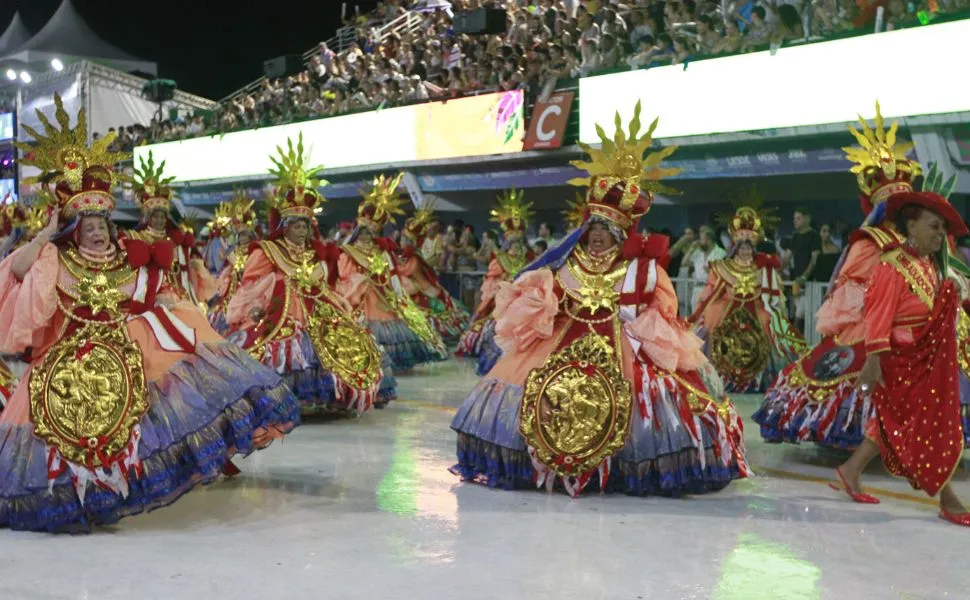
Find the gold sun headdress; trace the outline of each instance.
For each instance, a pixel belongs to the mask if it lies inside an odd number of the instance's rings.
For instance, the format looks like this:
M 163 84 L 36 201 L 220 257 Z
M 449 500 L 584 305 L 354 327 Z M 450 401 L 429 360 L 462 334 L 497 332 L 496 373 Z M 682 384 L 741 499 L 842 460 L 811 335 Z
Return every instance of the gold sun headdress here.
M 57 201 L 51 192 L 41 188 L 33 198 L 23 198 L 18 202 L 0 203 L 0 236 L 7 235 L 15 229 L 23 229 L 27 239 L 31 239 L 46 226 L 53 212 L 57 210 Z
M 515 232 L 524 232 L 530 222 L 534 217 L 533 204 L 525 201 L 525 194 L 523 190 L 512 189 L 502 192 L 497 198 L 497 204 L 490 212 L 492 221 L 499 225 L 504 234 Z
M 570 185 L 588 188 L 586 199 L 589 214 L 604 218 L 626 230 L 632 226 L 637 219 L 648 212 L 653 201 L 653 193 L 660 192 L 672 194 L 679 192 L 660 183 L 661 179 L 679 174 L 682 169 L 660 166 L 662 161 L 676 151 L 676 146 L 669 146 L 643 157 L 652 144 L 652 136 L 660 119 L 655 119 L 645 133 L 640 137 L 641 122 L 640 118 L 641 104 L 638 100 L 629 127 L 629 135 L 624 131 L 621 117 L 617 111 L 615 118 L 615 132 L 612 138 L 608 137 L 600 125 L 595 126 L 602 145 L 598 149 L 581 142 L 577 145 L 591 157 L 589 161 L 578 160 L 570 161 L 572 165 L 587 172 L 589 177 L 577 178 L 568 181 Z
M 908 159 L 906 155 L 915 147 L 912 142 L 897 143 L 898 121 L 893 121 L 889 129 L 885 130 L 885 124 L 878 101 L 876 104 L 875 128 L 871 128 L 865 119 L 860 114 L 858 119 L 861 126 L 861 132 L 850 124 L 849 129 L 861 146 L 856 147 L 843 147 L 847 159 L 855 165 L 849 170 L 856 175 L 861 194 L 862 207 L 867 214 L 876 206 L 887 200 L 890 195 L 899 192 L 913 191 L 913 180 L 921 174 L 921 168 L 918 162 Z
M 149 217 L 154 211 L 161 210 L 170 214 L 172 205 L 172 195 L 171 184 L 176 177 L 164 177 L 165 160 L 156 165 L 151 150 L 148 155 L 148 160 L 141 158 L 132 178 L 132 185 L 136 204 L 140 206 L 144 218 Z
M 388 221 L 395 221 L 397 216 L 405 215 L 403 208 L 406 200 L 397 189 L 403 177 L 402 172 L 390 179 L 383 174 L 374 178 L 369 188 L 360 191 L 363 199 L 358 208 L 358 224 L 364 226 L 373 231 L 381 231 Z
M 235 190 L 232 200 L 220 202 L 214 213 L 214 218 L 207 225 L 211 232 L 221 235 L 228 230 L 236 231 L 249 229 L 255 231 L 257 215 L 254 208 L 255 200 L 250 199 L 243 190 Z
M 562 216 L 569 229 L 575 229 L 581 226 L 585 220 L 587 215 L 587 206 L 585 197 L 578 191 L 575 196 L 574 200 L 567 200 L 567 207 L 562 212 Z
M 301 131 L 295 148 L 291 138 L 287 138 L 287 152 L 277 145 L 277 156 L 269 156 L 274 166 L 269 172 L 276 177 L 274 193 L 268 201 L 271 210 L 275 210 L 283 219 L 296 217 L 314 220 L 317 213 L 321 211 L 326 200 L 317 188 L 330 184 L 317 176 L 323 166 L 311 167 L 306 166 L 310 155 L 304 153 L 303 137 Z
M 33 143 L 15 142 L 16 147 L 24 153 L 21 164 L 41 169 L 41 175 L 28 177 L 22 181 L 26 185 L 41 183 L 54 187 L 50 193 L 56 198 L 62 219 L 69 220 L 83 213 L 109 214 L 114 210 L 115 201 L 110 188 L 122 179 L 114 170 L 114 165 L 128 158 L 130 154 L 108 150 L 117 135 L 111 132 L 88 146 L 86 116 L 83 110 L 79 111 L 76 126 L 71 129 L 69 116 L 64 108 L 61 95 L 54 93 L 56 127 L 39 108 L 36 113 L 44 128 L 43 135 L 28 125 L 21 126 L 34 139 Z
M 726 226 L 732 239 L 736 243 L 747 241 L 755 245 L 764 238 L 766 228 L 777 226 L 780 220 L 775 214 L 776 208 L 768 208 L 764 206 L 764 196 L 758 191 L 756 186 L 752 185 L 748 191 L 741 194 L 733 203 L 735 210 L 733 214 L 721 214 L 717 216 L 718 223 L 722 226 Z
M 434 201 L 426 203 L 415 211 L 414 215 L 406 221 L 402 233 L 406 237 L 416 243 L 420 241 L 426 234 L 429 226 L 436 222 L 436 214 L 434 208 Z

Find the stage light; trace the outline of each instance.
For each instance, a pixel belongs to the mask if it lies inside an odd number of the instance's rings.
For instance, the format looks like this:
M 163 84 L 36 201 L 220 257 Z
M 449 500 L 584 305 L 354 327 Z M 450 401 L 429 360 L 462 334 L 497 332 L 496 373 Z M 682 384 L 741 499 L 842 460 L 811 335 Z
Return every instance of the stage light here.
M 11 69 L 7 69 L 5 73 L 8 80 L 13 81 L 17 80 L 17 74 L 15 70 Z
M 25 71 L 21 71 L 20 74 L 20 78 L 23 83 L 27 84 L 31 83 L 32 79 L 32 77 L 29 72 Z
M 64 65 L 62 61 L 57 58 L 51 59 L 51 66 L 56 72 L 60 72 L 64 69 Z

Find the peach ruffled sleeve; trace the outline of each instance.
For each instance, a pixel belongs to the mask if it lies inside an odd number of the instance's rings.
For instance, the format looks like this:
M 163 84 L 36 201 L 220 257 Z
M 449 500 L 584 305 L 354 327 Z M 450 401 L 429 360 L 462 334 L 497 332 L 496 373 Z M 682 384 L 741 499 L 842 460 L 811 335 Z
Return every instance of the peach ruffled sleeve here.
M 672 284 L 664 269 L 656 266 L 657 282 L 650 304 L 631 322 L 624 325 L 624 330 L 629 337 L 640 345 L 638 349 L 659 367 L 668 371 L 695 371 L 705 362 L 701 340 L 689 330 L 685 324 L 677 318 L 677 298 Z
M 223 299 L 228 292 L 232 277 L 234 267 L 230 264 L 223 269 L 220 274 L 217 281 L 218 287 L 218 297 Z
M 253 324 L 250 315 L 253 308 L 258 307 L 265 309 L 270 303 L 277 280 L 277 275 L 274 267 L 262 250 L 257 249 L 250 255 L 245 267 L 240 285 L 227 307 L 227 320 L 230 325 L 245 327 Z
M 836 280 L 832 292 L 816 313 L 816 329 L 821 335 L 832 336 L 839 335 L 843 343 L 851 343 L 864 335 L 862 329 L 864 301 L 867 282 L 880 258 L 880 252 L 876 244 L 867 239 L 861 239 L 852 244 Z
M 367 290 L 368 276 L 360 271 L 356 262 L 349 256 L 345 253 L 341 253 L 338 260 L 338 271 L 337 292 L 347 300 L 351 305 L 355 307 L 359 306 Z
M 0 353 L 13 354 L 22 352 L 29 347 L 42 345 L 41 338 L 42 332 L 51 322 L 58 308 L 57 304 L 58 252 L 54 245 L 46 244 L 26 274 L 23 281 L 18 281 L 11 269 L 14 260 L 25 248 L 15 251 L 0 264 Z
M 189 277 L 189 283 L 200 301 L 206 302 L 213 298 L 218 292 L 218 285 L 215 279 L 212 275 L 206 268 L 204 262 L 200 259 L 192 259 L 189 263 L 188 275 Z
M 524 275 L 514 283 L 502 282 L 495 298 L 495 307 L 493 315 L 496 320 L 495 329 L 495 341 L 504 351 L 525 350 L 536 342 L 551 337 L 555 318 L 558 312 L 558 299 L 555 293 L 552 272 L 548 269 L 540 269 Z

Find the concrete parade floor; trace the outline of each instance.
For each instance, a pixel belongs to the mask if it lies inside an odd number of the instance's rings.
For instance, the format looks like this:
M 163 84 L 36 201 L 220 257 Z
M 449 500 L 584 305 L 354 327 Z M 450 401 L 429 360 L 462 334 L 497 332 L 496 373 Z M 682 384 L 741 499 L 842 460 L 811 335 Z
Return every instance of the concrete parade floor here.
M 715 494 L 684 499 L 591 495 L 576 499 L 534 491 L 505 492 L 461 482 L 447 470 L 455 461 L 455 436 L 448 426 L 452 414 L 476 380 L 471 364 L 452 361 L 399 377 L 400 400 L 358 419 L 309 420 L 282 443 L 238 463 L 244 474 L 190 493 L 173 506 L 88 535 L 60 536 L 0 530 L 0 600 L 380 599 L 680 600 L 897 599 L 970 598 L 970 531 L 938 520 L 935 503 L 875 465 L 866 475 L 867 488 L 884 501 L 878 506 L 857 505 L 827 486 L 844 454 L 810 446 L 764 445 L 753 422 L 746 418 L 748 457 L 757 475 Z M 961 497 L 970 502 L 969 459 L 954 479 Z M 760 398 L 736 397 L 739 412 L 749 418 Z

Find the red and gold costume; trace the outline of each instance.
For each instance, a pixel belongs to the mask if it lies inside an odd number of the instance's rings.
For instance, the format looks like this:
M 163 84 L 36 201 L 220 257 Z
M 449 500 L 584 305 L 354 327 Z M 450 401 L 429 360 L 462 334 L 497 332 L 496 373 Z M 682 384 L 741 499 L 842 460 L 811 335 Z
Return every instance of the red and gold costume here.
M 217 280 L 217 294 L 209 314 L 209 321 L 220 334 L 227 335 L 229 328 L 227 313 L 229 304 L 238 289 L 249 254 L 250 242 L 240 245 L 239 239 L 245 235 L 253 240 L 257 238 L 256 214 L 253 208 L 254 201 L 240 195 L 228 202 L 221 202 L 215 213 L 215 219 L 208 224 L 211 240 L 213 236 L 224 241 L 228 238 L 231 245 L 220 242 L 219 247 L 224 249 L 228 246 L 229 250 L 223 258 L 224 265 Z M 213 252 L 218 249 L 212 248 Z
M 560 488 L 575 496 L 589 485 L 604 491 L 676 495 L 716 491 L 748 473 L 739 419 L 715 371 L 701 351 L 701 342 L 677 316 L 677 296 L 665 271 L 668 243 L 666 236 L 638 236 L 635 225 L 650 207 L 654 191 L 667 190 L 657 180 L 680 171 L 658 166 L 674 147 L 643 156 L 650 146 L 656 121 L 641 138 L 638 102 L 628 136 L 622 129 L 610 138 L 601 133 L 601 150 L 581 144 L 592 160 L 573 162 L 590 176 L 570 183 L 586 186 L 588 214 L 585 224 L 527 268 L 513 283 L 502 283 L 494 309 L 496 338 L 504 354 L 466 399 L 451 424 L 458 435 L 456 472 L 466 479 L 504 487 Z M 598 237 L 606 227 L 616 245 L 598 252 L 588 249 L 593 227 Z
M 895 122 L 887 130 L 877 102 L 874 129 L 860 116 L 861 131 L 849 127 L 860 146 L 844 149 L 857 177 L 862 210 L 868 215 L 862 226 L 851 236 L 833 276 L 826 299 L 816 315 L 817 331 L 824 336 L 818 344 L 784 370 L 766 394 L 765 400 L 752 418 L 760 424 L 761 437 L 770 442 L 791 442 L 812 441 L 821 445 L 853 449 L 863 441 L 867 424 L 874 415 L 870 397 L 856 392 L 856 380 L 865 360 L 865 323 L 863 312 L 866 287 L 883 254 L 898 247 L 905 240 L 886 216 L 886 202 L 893 194 L 913 191 L 913 180 L 923 172 L 920 164 L 906 157 L 913 148 L 912 142 L 897 143 Z M 956 315 L 960 355 L 970 356 L 970 317 L 962 310 Z M 962 394 L 964 424 L 970 423 L 970 394 Z M 959 375 L 963 382 L 970 378 L 970 360 L 964 359 Z M 934 176 L 924 179 L 924 189 L 931 178 L 936 188 L 952 188 L 952 182 L 945 185 Z M 947 275 L 957 281 L 966 280 L 950 263 Z M 970 447 L 970 432 L 965 432 L 965 444 Z
M 445 342 L 455 343 L 468 323 L 469 316 L 467 310 L 440 285 L 436 271 L 425 259 L 419 250 L 422 246 L 428 230 L 435 222 L 433 208 L 429 206 L 418 209 L 413 217 L 407 220 L 402 231 L 401 246 L 397 254 L 398 270 L 404 288 L 418 307 L 425 312 L 429 321 Z
M 961 300 L 954 281 L 943 278 L 940 265 L 931 257 L 919 257 L 908 245 L 900 245 L 883 253 L 869 280 L 865 294 L 864 319 L 864 342 L 867 355 L 879 354 L 884 384 L 875 387 L 871 394 L 876 416 L 867 429 L 867 435 L 880 447 L 884 463 L 893 474 L 907 478 L 914 487 L 934 496 L 948 483 L 961 459 L 964 441 L 961 413 L 957 333 L 955 325 L 960 309 Z M 956 212 L 943 197 L 931 192 L 904 192 L 891 195 L 886 215 L 891 218 L 905 206 L 915 204 L 930 210 L 944 218 L 952 235 L 967 235 L 967 229 Z
M 368 327 L 389 357 L 395 370 L 406 370 L 425 362 L 445 360 L 445 350 L 443 341 L 422 310 L 416 306 L 403 285 L 396 257 L 397 245 L 391 240 L 381 236 L 384 226 L 397 215 L 403 214 L 401 208 L 403 201 L 396 190 L 403 173 L 393 178 L 376 177 L 370 189 L 364 192 L 364 198 L 359 207 L 356 229 L 349 239 L 340 247 L 338 292 L 348 301 L 355 311 L 363 313 Z
M 169 241 L 117 240 L 109 232 L 102 251 L 82 245 L 84 224 L 102 220 L 106 232 L 116 203 L 110 189 L 118 179 L 111 167 L 124 156 L 107 150 L 115 135 L 109 134 L 88 147 L 83 112 L 72 130 L 59 95 L 55 95 L 59 130 L 38 110 L 45 135 L 25 126 L 35 145 L 17 144 L 28 156 L 23 163 L 38 167 L 58 200 L 59 233 L 46 242 L 33 241 L 0 263 L 0 353 L 30 352 L 30 364 L 0 419 L 0 528 L 76 532 L 170 504 L 196 486 L 216 480 L 237 453 L 247 454 L 289 431 L 300 422 L 296 400 L 279 377 L 218 336 L 192 304 L 177 301 L 167 283 L 175 251 Z
M 175 254 L 171 270 L 167 275 L 172 291 L 181 298 L 186 299 L 205 312 L 208 301 L 216 295 L 217 289 L 215 280 L 206 268 L 197 245 L 193 229 L 188 223 L 176 224 L 172 217 L 172 191 L 170 185 L 175 177 L 163 177 L 164 161 L 156 167 L 151 151 L 147 161 L 141 160 L 140 167 L 135 169 L 134 185 L 135 201 L 141 207 L 142 219 L 140 226 L 136 230 L 128 232 L 127 236 L 150 243 L 165 240 L 172 242 Z M 156 230 L 150 226 L 151 216 L 158 211 L 165 212 L 166 218 L 166 230 Z
M 797 359 L 805 349 L 804 340 L 788 321 L 780 273 L 780 262 L 777 257 L 755 252 L 758 242 L 763 239 L 765 226 L 772 217 L 760 208 L 761 199 L 752 189 L 752 195 L 742 201 L 742 205 L 727 220 L 728 231 L 734 242 L 733 256 L 712 262 L 708 280 L 700 295 L 697 308 L 689 320 L 695 325 L 695 333 L 705 342 L 704 351 L 724 380 L 727 391 L 744 393 L 765 390 L 784 367 Z M 750 247 L 753 256 L 745 262 L 739 257 L 737 249 L 743 243 Z
M 494 320 L 492 316 L 496 295 L 502 282 L 511 282 L 534 257 L 525 240 L 525 232 L 533 213 L 531 203 L 524 202 L 524 193 L 520 190 L 508 190 L 498 197 L 496 206 L 491 212 L 493 222 L 497 223 L 502 231 L 504 240 L 503 247 L 495 251 L 490 261 L 480 291 L 481 295 L 470 325 L 457 344 L 456 355 L 463 357 L 479 357 L 477 373 L 481 376 L 488 372 L 500 356 L 500 350 L 494 345 Z
M 270 238 L 252 245 L 241 276 L 239 287 L 229 302 L 227 311 L 231 339 L 235 339 L 256 358 L 282 375 L 297 395 L 305 412 L 354 410 L 358 415 L 376 404 L 383 380 L 381 350 L 347 302 L 333 290 L 337 277 L 336 263 L 339 252 L 335 244 L 323 242 L 316 233 L 315 215 L 325 200 L 316 189 L 322 183 L 313 175 L 321 169 L 307 169 L 301 135 L 296 149 L 288 139 L 288 151 L 273 159 L 276 169 L 271 171 L 278 181 L 270 204 Z M 299 246 L 285 237 L 285 227 L 300 220 L 305 221 L 311 233 L 306 244 Z M 390 392 L 385 392 L 384 403 L 390 399 Z

